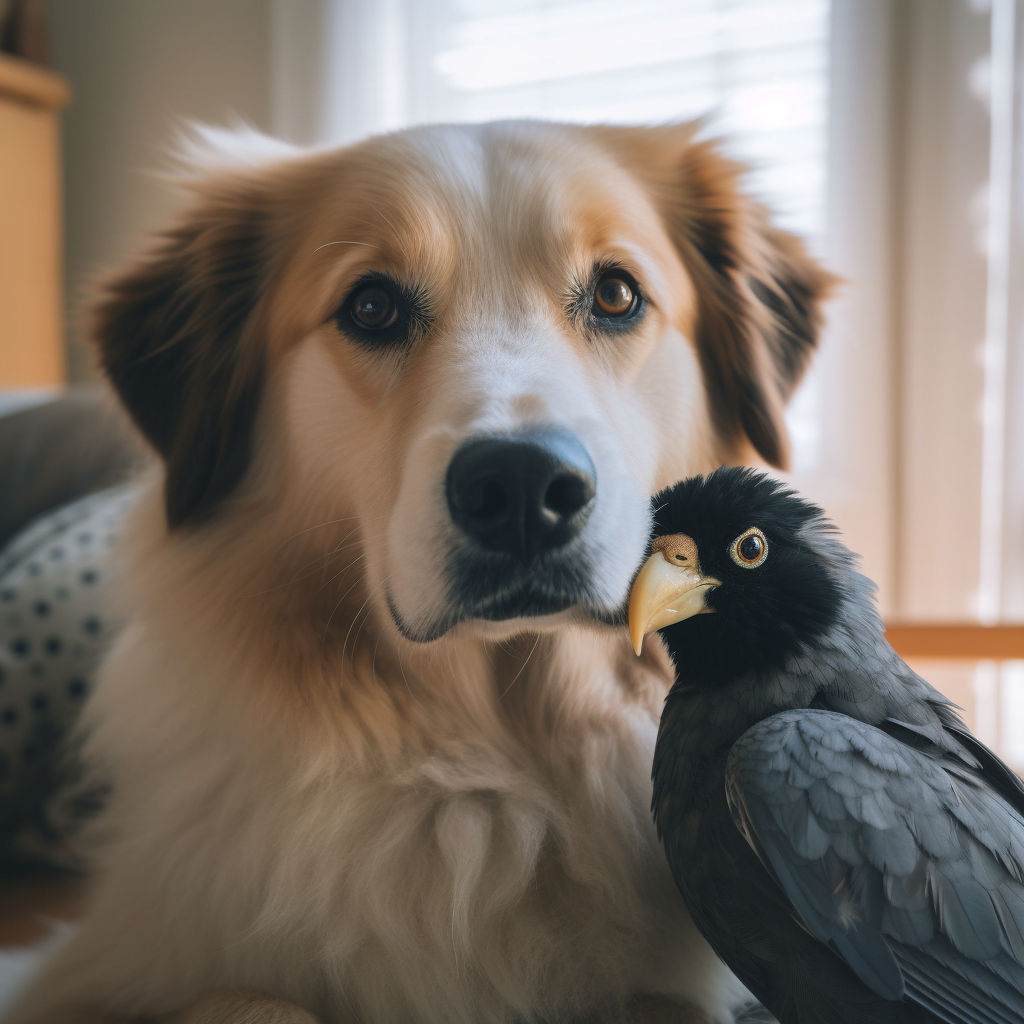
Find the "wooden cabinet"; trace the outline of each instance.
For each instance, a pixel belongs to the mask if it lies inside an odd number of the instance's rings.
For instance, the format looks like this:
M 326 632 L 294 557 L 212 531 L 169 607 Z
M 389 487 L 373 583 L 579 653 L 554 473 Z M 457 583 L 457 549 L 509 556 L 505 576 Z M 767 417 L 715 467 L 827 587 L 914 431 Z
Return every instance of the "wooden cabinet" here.
M 59 111 L 68 103 L 69 90 L 63 78 L 40 66 L 18 58 L 0 55 L 0 389 L 12 387 L 42 387 L 63 384 L 65 371 L 63 331 L 61 193 Z

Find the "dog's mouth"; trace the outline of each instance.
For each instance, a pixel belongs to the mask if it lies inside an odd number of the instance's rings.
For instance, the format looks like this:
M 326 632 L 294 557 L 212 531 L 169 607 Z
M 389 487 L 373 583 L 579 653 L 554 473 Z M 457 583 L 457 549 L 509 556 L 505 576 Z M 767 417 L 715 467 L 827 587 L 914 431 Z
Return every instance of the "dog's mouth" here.
M 460 624 L 474 620 L 495 623 L 521 619 L 538 619 L 563 614 L 566 621 L 598 623 L 617 627 L 626 623 L 626 603 L 614 607 L 606 606 L 595 594 L 586 569 L 563 556 L 539 560 L 537 565 L 526 568 L 499 555 L 485 558 L 473 557 L 456 559 L 449 570 L 449 595 L 443 610 L 428 619 L 411 623 L 399 610 L 390 592 L 385 588 L 388 608 L 398 630 L 408 640 L 423 643 L 439 639 Z

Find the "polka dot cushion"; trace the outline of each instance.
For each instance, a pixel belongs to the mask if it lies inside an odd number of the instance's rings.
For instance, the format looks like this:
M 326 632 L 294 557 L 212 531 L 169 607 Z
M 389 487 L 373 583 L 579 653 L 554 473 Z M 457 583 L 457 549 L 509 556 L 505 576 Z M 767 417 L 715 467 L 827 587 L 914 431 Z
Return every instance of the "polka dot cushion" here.
M 103 795 L 77 768 L 67 737 L 88 692 L 96 667 L 117 626 L 107 613 L 111 566 L 108 554 L 135 492 L 123 485 L 94 494 L 38 519 L 0 552 L 0 862 L 41 861 L 69 865 L 73 863 L 72 836 Z

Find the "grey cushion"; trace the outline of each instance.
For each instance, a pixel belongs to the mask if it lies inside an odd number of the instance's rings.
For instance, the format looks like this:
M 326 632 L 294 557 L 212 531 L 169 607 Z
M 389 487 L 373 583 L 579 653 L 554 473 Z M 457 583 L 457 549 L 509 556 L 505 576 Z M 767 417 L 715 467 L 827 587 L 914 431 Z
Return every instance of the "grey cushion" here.
M 29 523 L 45 513 L 95 491 L 125 481 L 144 458 L 142 446 L 105 389 L 95 386 L 74 387 L 55 399 L 24 406 L 24 394 L 0 392 L 0 482 L 0 548 Z
M 111 561 L 107 555 L 135 493 L 129 484 L 98 492 L 46 515 L 20 534 L 0 554 L 0 864 L 44 861 L 69 867 L 75 863 L 72 838 L 83 820 L 102 798 L 101 787 L 82 777 L 66 740 L 89 690 L 96 668 L 119 625 L 110 614 Z

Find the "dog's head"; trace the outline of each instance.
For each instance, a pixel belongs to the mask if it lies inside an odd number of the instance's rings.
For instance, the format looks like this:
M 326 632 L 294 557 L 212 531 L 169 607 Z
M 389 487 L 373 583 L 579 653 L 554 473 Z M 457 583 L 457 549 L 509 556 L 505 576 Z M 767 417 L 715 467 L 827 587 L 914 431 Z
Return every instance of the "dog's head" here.
M 149 258 L 112 283 L 98 311 L 97 336 L 103 366 L 136 423 L 164 461 L 166 518 L 171 531 L 203 531 L 247 508 L 271 520 L 284 507 L 290 535 L 343 519 L 365 562 L 366 594 L 406 638 L 425 642 L 460 627 L 500 635 L 580 616 L 616 618 L 649 534 L 649 495 L 683 476 L 755 452 L 776 466 L 787 460 L 782 410 L 814 347 L 829 277 L 737 187 L 741 171 L 686 126 L 652 129 L 517 123 L 415 129 L 334 151 L 252 153 L 252 140 L 235 140 L 240 159 L 211 165 L 194 180 L 195 203 Z

